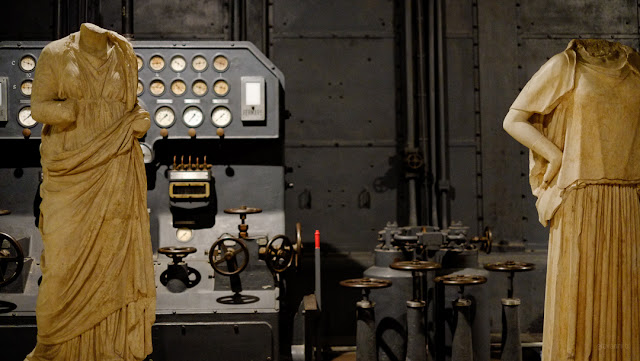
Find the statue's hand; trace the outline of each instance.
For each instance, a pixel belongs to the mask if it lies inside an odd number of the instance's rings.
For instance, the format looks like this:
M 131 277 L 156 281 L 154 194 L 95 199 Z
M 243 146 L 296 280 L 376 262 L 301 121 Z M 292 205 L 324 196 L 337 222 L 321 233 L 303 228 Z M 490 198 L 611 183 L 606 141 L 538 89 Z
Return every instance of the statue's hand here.
M 546 188 L 558 173 L 560 168 L 562 164 L 562 152 L 559 150 L 555 150 L 549 158 L 548 161 L 549 162 L 543 178 L 543 187 Z

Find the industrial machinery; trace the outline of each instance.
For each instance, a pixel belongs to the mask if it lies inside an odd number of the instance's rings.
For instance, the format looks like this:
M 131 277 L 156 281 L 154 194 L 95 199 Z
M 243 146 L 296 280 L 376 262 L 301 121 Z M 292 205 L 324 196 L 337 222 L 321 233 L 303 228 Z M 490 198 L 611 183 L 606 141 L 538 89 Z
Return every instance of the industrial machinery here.
M 285 186 L 283 160 L 284 82 L 283 74 L 249 42 L 186 41 L 137 41 L 133 43 L 138 62 L 138 100 L 151 115 L 151 127 L 141 142 L 148 182 L 148 200 L 157 289 L 157 321 L 153 331 L 154 347 L 153 360 L 206 359 L 211 355 L 219 355 L 222 359 L 271 360 L 279 360 L 281 283 L 285 271 L 298 263 L 302 246 L 299 227 L 292 238 L 286 237 L 284 207 Z M 22 360 L 35 344 L 35 306 L 40 276 L 40 257 L 43 247 L 37 225 L 38 207 L 38 189 L 41 177 L 38 148 L 42 125 L 33 120 L 30 113 L 30 97 L 34 71 L 45 42 L 0 42 L 0 148 L 4 154 L 0 159 L 0 284 L 0 339 L 14 345 L 2 360 Z

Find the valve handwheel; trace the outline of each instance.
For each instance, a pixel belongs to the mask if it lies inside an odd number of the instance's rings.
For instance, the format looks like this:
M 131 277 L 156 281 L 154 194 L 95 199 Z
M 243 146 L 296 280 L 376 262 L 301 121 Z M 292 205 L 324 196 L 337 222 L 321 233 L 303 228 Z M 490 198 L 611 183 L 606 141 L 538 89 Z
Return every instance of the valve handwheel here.
M 186 257 L 189 254 L 194 253 L 198 250 L 193 247 L 178 247 L 173 246 L 169 247 L 163 247 L 158 249 L 159 253 L 166 255 L 171 258 L 173 258 L 175 264 L 181 262 L 182 258 Z
M 360 278 L 358 279 L 350 279 L 344 280 L 339 282 L 340 285 L 344 287 L 355 288 L 372 289 L 385 288 L 391 286 L 391 281 L 381 279 L 371 278 Z
M 268 267 L 273 271 L 277 273 L 283 272 L 290 267 L 294 258 L 294 246 L 288 237 L 284 235 L 277 235 L 267 244 L 265 260 Z
M 14 281 L 21 273 L 24 263 L 24 253 L 19 243 L 14 238 L 7 234 L 0 232 L 0 287 L 8 284 Z
M 240 273 L 246 268 L 249 258 L 249 252 L 247 246 L 241 239 L 229 237 L 222 238 L 213 243 L 209 251 L 209 261 L 213 269 L 220 274 L 228 276 Z M 241 261 L 238 265 L 238 256 L 243 256 Z M 227 269 L 222 268 L 223 263 L 227 263 Z
M 243 215 L 250 214 L 261 213 L 263 209 L 257 208 L 244 206 L 240 206 L 242 207 L 225 209 L 224 212 L 228 214 L 245 214 Z
M 295 254 L 294 265 L 298 271 L 300 269 L 302 265 L 302 251 L 303 247 L 302 240 L 302 236 L 301 223 L 297 221 L 296 226 L 296 237 Z

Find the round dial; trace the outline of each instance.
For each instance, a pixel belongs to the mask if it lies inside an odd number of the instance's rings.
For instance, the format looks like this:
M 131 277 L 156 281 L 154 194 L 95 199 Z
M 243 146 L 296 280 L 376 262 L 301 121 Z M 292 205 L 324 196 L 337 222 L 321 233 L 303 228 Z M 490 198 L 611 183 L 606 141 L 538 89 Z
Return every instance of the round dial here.
M 232 120 L 232 115 L 229 109 L 223 106 L 220 106 L 215 108 L 212 112 L 211 119 L 214 126 L 221 128 L 228 126 Z
M 154 55 L 150 60 L 149 65 L 152 70 L 158 72 L 164 69 L 165 65 L 165 60 L 159 55 Z
M 155 96 L 159 96 L 163 94 L 165 91 L 165 84 L 160 80 L 153 80 L 150 84 L 149 91 L 150 89 L 151 94 Z
M 229 90 L 229 84 L 224 80 L 219 80 L 215 81 L 213 87 L 214 93 L 219 96 L 224 96 L 228 94 Z
M 181 72 L 185 70 L 187 64 L 185 59 L 184 57 L 180 55 L 176 55 L 171 59 L 170 66 L 173 71 L 177 72 Z
M 189 127 L 194 128 L 200 126 L 203 122 L 204 117 L 202 111 L 198 107 L 194 106 L 189 106 L 191 107 L 186 108 L 183 114 L 183 122 Z
M 144 91 L 144 83 L 143 85 L 142 81 L 138 80 L 137 85 L 137 96 L 140 96 Z
M 229 62 L 227 58 L 223 55 L 219 55 L 214 58 L 213 62 L 213 66 L 217 72 L 223 72 L 227 70 L 229 66 Z
M 193 239 L 193 230 L 188 228 L 178 228 L 176 231 L 176 237 L 178 241 L 183 242 L 187 242 Z
M 26 96 L 30 96 L 32 92 L 32 80 L 26 80 L 22 82 L 20 89 L 22 94 Z
M 186 85 L 184 81 L 180 80 L 174 80 L 171 84 L 171 90 L 174 95 L 179 96 L 183 95 L 186 91 Z
M 153 159 L 153 152 L 151 148 L 148 144 L 141 142 L 140 145 L 143 155 L 143 160 L 145 164 L 148 164 L 152 163 Z
M 157 109 L 154 116 L 154 120 L 157 125 L 162 128 L 166 128 L 170 127 L 174 124 L 175 120 L 175 114 L 172 108 L 164 106 Z
M 207 67 L 208 65 L 207 61 L 205 57 L 201 55 L 196 55 L 192 60 L 192 67 L 195 71 L 200 72 L 204 71 Z
M 26 106 L 21 109 L 18 114 L 18 121 L 21 126 L 25 128 L 29 128 L 33 127 L 38 123 L 32 118 L 31 114 L 31 110 L 29 106 Z
M 137 63 L 137 68 L 139 72 L 143 67 L 144 63 L 144 62 L 140 55 L 136 55 Z
M 22 70 L 26 72 L 30 72 L 33 71 L 36 65 L 36 61 L 34 57 L 30 55 L 26 55 L 21 58 L 19 65 Z
M 194 95 L 199 96 L 203 96 L 207 93 L 208 87 L 208 86 L 205 81 L 201 80 L 197 80 L 193 82 L 192 87 L 192 91 Z

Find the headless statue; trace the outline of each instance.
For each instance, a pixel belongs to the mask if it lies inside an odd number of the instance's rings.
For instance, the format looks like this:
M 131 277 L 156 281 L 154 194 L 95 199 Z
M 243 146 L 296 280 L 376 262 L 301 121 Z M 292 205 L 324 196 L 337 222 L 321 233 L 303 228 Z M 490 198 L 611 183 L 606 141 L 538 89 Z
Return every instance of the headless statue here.
M 80 31 L 49 44 L 43 49 L 36 67 L 31 106 L 34 119 L 43 124 L 41 151 L 43 175 L 39 227 L 44 244 L 41 265 L 43 275 L 36 306 L 38 332 L 37 345 L 25 360 L 95 361 L 102 360 L 143 360 L 151 351 L 151 326 L 155 319 L 155 289 L 146 195 L 146 179 L 142 154 L 138 140 L 150 127 L 149 114 L 138 106 L 136 94 L 137 78 L 137 63 L 131 44 L 119 35 L 91 24 L 82 24 Z
M 514 102 L 504 120 L 504 129 L 518 141 L 530 149 L 530 180 L 541 223 L 550 226 L 549 248 L 544 318 L 543 360 L 633 361 L 640 356 L 640 215 L 638 191 L 640 182 L 640 56 L 632 48 L 604 40 L 572 40 L 565 51 L 552 57 L 531 79 Z

